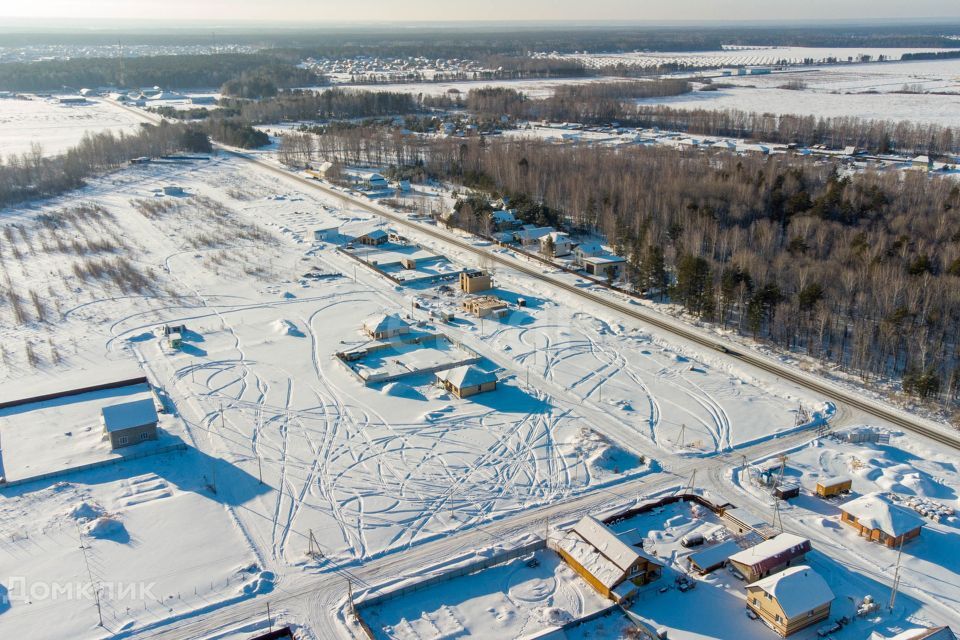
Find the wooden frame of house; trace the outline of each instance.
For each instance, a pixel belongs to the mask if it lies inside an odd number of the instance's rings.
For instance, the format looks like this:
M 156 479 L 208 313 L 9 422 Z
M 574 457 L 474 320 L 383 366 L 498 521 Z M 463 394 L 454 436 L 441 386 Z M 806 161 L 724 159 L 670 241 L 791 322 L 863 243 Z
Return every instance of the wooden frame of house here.
M 925 521 L 913 511 L 893 503 L 888 497 L 880 493 L 871 493 L 840 505 L 841 521 L 857 530 L 859 535 L 893 548 L 919 536 Z
M 802 561 L 807 553 L 811 550 L 811 544 L 808 539 L 788 533 L 782 533 L 774 537 L 737 553 L 729 557 L 729 563 L 743 575 L 747 582 L 751 583 L 773 574 L 785 568 Z
M 602 595 L 618 603 L 630 600 L 636 592 L 636 588 L 659 578 L 662 570 L 662 565 L 638 549 L 627 544 L 605 525 L 591 516 L 585 516 L 559 540 L 555 549 L 568 565 L 572 568 Z
M 472 296 L 467 298 L 462 301 L 462 309 L 467 312 L 479 318 L 483 318 L 492 315 L 500 316 L 507 311 L 507 304 L 502 300 L 494 296 L 486 295 L 488 296 Z
M 747 607 L 754 612 L 769 626 L 781 636 L 785 637 L 828 618 L 832 603 L 835 597 L 828 584 L 820 575 L 807 565 L 797 565 L 747 586 Z

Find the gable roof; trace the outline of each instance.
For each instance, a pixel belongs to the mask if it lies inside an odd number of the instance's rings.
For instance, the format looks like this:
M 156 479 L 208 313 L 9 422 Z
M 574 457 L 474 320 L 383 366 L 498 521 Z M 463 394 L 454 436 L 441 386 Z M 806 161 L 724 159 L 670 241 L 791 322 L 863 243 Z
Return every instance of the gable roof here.
M 363 328 L 372 334 L 381 333 L 387 331 L 408 328 L 408 324 L 398 316 L 394 314 L 384 314 L 382 313 L 372 316 L 363 322 Z
M 956 637 L 949 627 L 943 626 L 942 627 L 924 628 L 916 628 L 907 630 L 888 638 L 877 632 L 872 633 L 869 640 L 956 640 Z
M 108 406 L 101 408 L 102 419 L 105 429 L 108 433 L 157 423 L 158 417 L 154 403 L 151 397 L 139 400 Z
M 494 373 L 486 372 L 473 365 L 464 365 L 462 366 L 436 372 L 436 377 L 441 380 L 449 383 L 459 388 L 478 386 L 485 383 L 496 382 L 497 378 Z
M 766 570 L 784 563 L 810 551 L 811 545 L 808 539 L 788 533 L 781 533 L 775 537 L 730 556 L 729 560 L 749 567 L 755 571 L 761 573 Z
M 601 244 L 594 242 L 585 242 L 578 245 L 574 250 L 584 255 L 595 255 L 603 253 L 604 250 Z
M 559 546 L 608 589 L 612 589 L 623 581 L 629 568 L 642 558 L 653 564 L 659 564 L 647 555 L 625 543 L 610 529 L 594 518 L 588 515 L 581 519 L 559 542 Z
M 499 222 L 512 222 L 516 221 L 514 210 L 509 210 L 504 209 L 498 210 L 492 212 L 491 216 L 494 221 Z
M 840 505 L 841 510 L 856 518 L 861 525 L 870 529 L 879 530 L 892 537 L 897 537 L 923 526 L 925 521 L 918 515 L 911 511 L 892 502 L 886 495 L 879 493 L 870 493 Z
M 752 584 L 749 588 L 757 588 L 771 595 L 778 603 L 788 618 L 794 618 L 833 601 L 835 597 L 827 582 L 815 571 L 807 565 L 799 565 L 777 573 Z
M 362 235 L 361 237 L 364 237 L 372 239 L 376 239 L 385 237 L 389 237 L 387 233 L 381 229 L 376 229 Z

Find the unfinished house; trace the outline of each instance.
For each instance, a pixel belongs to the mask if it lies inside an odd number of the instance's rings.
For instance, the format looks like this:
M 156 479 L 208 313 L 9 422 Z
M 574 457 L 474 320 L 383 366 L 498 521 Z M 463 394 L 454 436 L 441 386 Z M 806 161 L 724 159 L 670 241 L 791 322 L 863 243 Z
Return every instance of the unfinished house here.
M 508 307 L 506 303 L 497 297 L 496 296 L 471 296 L 462 301 L 462 309 L 466 312 L 471 314 L 479 318 L 483 318 L 489 316 L 502 317 L 506 312 Z

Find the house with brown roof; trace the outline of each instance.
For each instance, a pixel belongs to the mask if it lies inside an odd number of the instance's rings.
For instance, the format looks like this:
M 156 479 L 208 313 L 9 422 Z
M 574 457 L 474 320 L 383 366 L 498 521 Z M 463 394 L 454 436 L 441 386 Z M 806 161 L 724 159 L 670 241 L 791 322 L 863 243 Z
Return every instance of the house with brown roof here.
M 749 584 L 760 579 L 778 572 L 785 568 L 802 561 L 811 549 L 811 544 L 808 539 L 788 533 L 782 533 L 774 537 L 737 553 L 729 557 L 729 563 L 742 574 Z
M 660 578 L 662 565 L 639 549 L 627 544 L 605 525 L 591 516 L 585 516 L 557 542 L 556 551 L 575 571 L 604 596 L 618 603 L 631 599 L 638 587 Z

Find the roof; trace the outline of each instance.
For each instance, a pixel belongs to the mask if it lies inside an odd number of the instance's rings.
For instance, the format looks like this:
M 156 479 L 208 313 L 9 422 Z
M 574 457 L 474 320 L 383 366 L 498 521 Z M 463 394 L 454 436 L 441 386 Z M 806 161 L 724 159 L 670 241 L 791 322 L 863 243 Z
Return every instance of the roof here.
M 794 618 L 833 601 L 835 597 L 827 582 L 815 571 L 807 565 L 797 565 L 763 579 L 749 586 L 758 588 L 774 597 L 788 618 Z
M 153 399 L 147 398 L 139 400 L 103 407 L 101 411 L 104 426 L 107 432 L 112 432 L 139 427 L 155 423 L 159 421 Z
M 536 240 L 554 231 L 553 227 L 538 227 L 530 229 L 525 229 L 515 232 L 516 237 L 521 240 Z
M 441 380 L 449 383 L 458 388 L 471 387 L 498 381 L 494 373 L 487 372 L 472 365 L 462 366 L 437 372 L 436 377 Z
M 603 255 L 586 256 L 582 259 L 585 263 L 596 264 L 607 264 L 624 263 L 626 258 L 610 254 L 601 254 Z
M 492 212 L 491 216 L 494 221 L 501 222 L 512 222 L 516 220 L 513 210 L 498 210 Z
M 564 232 L 552 231 L 540 238 L 540 242 L 544 242 L 547 237 L 551 238 L 555 242 L 562 242 L 569 243 L 570 239 L 569 234 Z
M 634 547 L 629 546 L 607 527 L 591 516 L 584 516 L 560 541 L 558 545 L 608 589 L 612 589 L 623 580 L 628 569 L 641 558 L 654 562 L 651 558 Z
M 943 627 L 923 628 L 915 628 L 904 631 L 888 638 L 877 632 L 872 633 L 869 640 L 955 640 L 956 637 L 949 627 L 941 626 Z
M 723 563 L 732 555 L 738 552 L 740 549 L 739 545 L 733 540 L 728 540 L 723 542 L 703 549 L 689 556 L 689 561 L 702 570 L 706 570 L 717 566 Z
M 826 487 L 834 486 L 848 482 L 852 482 L 852 478 L 847 475 L 839 475 L 837 476 L 833 476 L 820 478 L 817 482 L 820 485 Z
M 888 535 L 898 537 L 923 526 L 925 521 L 912 511 L 893 503 L 886 495 L 879 493 L 871 493 L 847 502 L 840 506 L 841 511 L 853 516 L 863 526 L 873 530 L 879 530 Z
M 377 314 L 364 321 L 363 328 L 369 332 L 374 334 L 396 329 L 409 328 L 408 324 L 398 316 L 394 314 Z
M 381 229 L 377 229 L 364 234 L 360 237 L 365 237 L 373 239 L 383 238 L 384 237 L 388 237 L 388 233 Z
M 810 540 L 788 533 L 781 533 L 775 537 L 730 556 L 729 560 L 758 570 L 764 570 L 781 564 L 791 559 L 807 553 L 811 549 Z
M 595 255 L 603 253 L 604 250 L 601 244 L 594 242 L 585 242 L 577 246 L 575 250 L 586 255 Z

